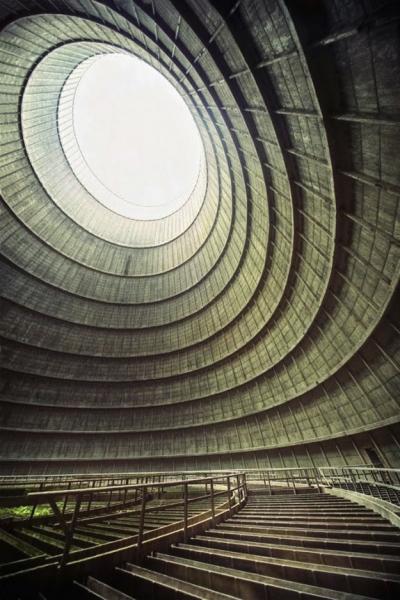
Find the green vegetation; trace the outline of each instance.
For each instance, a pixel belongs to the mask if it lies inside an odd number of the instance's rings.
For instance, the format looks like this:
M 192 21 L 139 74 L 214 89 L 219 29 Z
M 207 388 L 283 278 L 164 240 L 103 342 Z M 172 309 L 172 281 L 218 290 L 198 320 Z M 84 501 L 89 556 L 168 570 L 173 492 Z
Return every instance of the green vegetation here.
M 26 518 L 30 516 L 32 510 L 32 506 L 18 506 L 20 507 L 4 508 L 0 508 L 0 518 L 12 517 L 15 518 Z M 52 511 L 50 507 L 46 505 L 38 505 L 35 510 L 34 516 L 44 516 L 51 515 Z

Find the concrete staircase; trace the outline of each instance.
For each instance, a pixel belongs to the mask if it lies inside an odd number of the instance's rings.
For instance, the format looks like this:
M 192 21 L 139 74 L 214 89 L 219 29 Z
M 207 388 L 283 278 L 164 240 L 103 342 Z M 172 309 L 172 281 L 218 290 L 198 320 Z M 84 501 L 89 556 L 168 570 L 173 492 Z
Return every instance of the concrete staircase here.
M 228 520 L 185 543 L 171 545 L 167 552 L 157 552 L 145 558 L 141 566 L 129 563 L 115 569 L 112 577 L 105 582 L 90 576 L 85 584 L 75 583 L 74 600 L 100 599 L 109 600 L 181 600 L 195 598 L 201 600 L 240 598 L 244 600 L 329 599 L 345 600 L 365 598 L 395 599 L 400 597 L 400 530 L 377 514 L 348 500 L 326 494 L 316 493 L 269 495 L 259 491 L 250 495 L 246 507 Z

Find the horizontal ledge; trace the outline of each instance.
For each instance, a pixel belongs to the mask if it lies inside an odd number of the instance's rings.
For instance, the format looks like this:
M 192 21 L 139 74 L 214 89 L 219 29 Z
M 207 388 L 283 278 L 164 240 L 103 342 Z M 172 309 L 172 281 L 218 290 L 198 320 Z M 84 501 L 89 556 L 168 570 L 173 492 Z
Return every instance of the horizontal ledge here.
M 384 114 L 375 113 L 342 113 L 344 114 L 331 115 L 331 118 L 335 120 L 351 122 L 381 125 L 397 126 L 398 128 L 400 125 L 400 115 L 392 116 Z
M 198 453 L 158 455 L 126 456 L 106 457 L 108 456 L 88 457 L 83 458 L 79 457 L 44 457 L 40 458 L 30 457 L 12 457 L 0 456 L 0 463 L 43 462 L 88 462 L 99 461 L 103 462 L 107 461 L 134 461 L 163 460 L 183 458 L 186 459 L 196 457 L 222 456 L 241 454 L 257 453 L 301 446 L 307 446 L 311 444 L 324 442 L 336 439 L 345 438 L 362 433 L 379 429 L 396 424 L 400 422 L 400 415 L 373 423 L 369 426 L 364 426 L 342 431 L 323 437 L 317 437 L 312 439 L 296 441 L 290 444 L 287 443 L 261 447 L 219 450 L 205 453 L 203 452 Z M 40 436 L 43 432 L 38 432 Z M 78 433 L 82 436 L 82 431 Z

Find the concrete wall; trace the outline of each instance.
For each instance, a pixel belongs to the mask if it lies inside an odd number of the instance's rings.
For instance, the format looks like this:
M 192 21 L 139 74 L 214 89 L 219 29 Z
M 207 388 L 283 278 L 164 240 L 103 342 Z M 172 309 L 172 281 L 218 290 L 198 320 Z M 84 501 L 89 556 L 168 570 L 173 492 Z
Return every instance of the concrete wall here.
M 1 346 L 2 382 L 0 424 L 2 428 L 1 472 L 163 469 L 358 464 L 369 463 L 366 448 L 375 448 L 385 466 L 399 466 L 399 316 L 398 312 L 400 153 L 399 9 L 387 2 L 263 0 L 226 3 L 192 0 L 158 3 L 115 1 L 66 2 L 26 1 L 19 9 L 11 2 L 0 7 L 0 134 Z M 206 166 L 201 184 L 182 210 L 164 220 L 142 224 L 118 217 L 91 199 L 65 159 L 57 129 L 57 106 L 67 77 L 72 91 L 84 60 L 105 52 L 132 52 L 156 66 L 183 95 L 196 120 L 205 145 Z

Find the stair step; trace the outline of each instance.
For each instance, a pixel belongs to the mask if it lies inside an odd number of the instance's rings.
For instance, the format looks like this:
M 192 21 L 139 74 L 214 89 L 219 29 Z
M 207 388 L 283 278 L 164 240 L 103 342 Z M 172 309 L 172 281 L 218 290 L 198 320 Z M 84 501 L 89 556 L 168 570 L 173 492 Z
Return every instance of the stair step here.
M 38 548 L 41 552 L 45 552 L 52 555 L 57 554 L 63 551 L 64 547 L 64 542 L 45 535 L 41 533 L 38 533 L 28 529 L 21 529 L 23 530 L 18 530 L 17 534 L 22 540 L 26 541 L 31 544 Z M 79 547 L 74 544 L 71 546 L 71 550 L 75 550 L 80 549 L 80 545 Z
M 278 541 L 282 544 L 288 544 L 301 545 L 305 547 L 311 547 L 337 549 L 359 550 L 363 551 L 372 549 L 374 553 L 391 554 L 400 553 L 400 543 L 371 541 L 317 537 L 307 536 L 298 536 L 273 533 L 260 533 L 228 528 L 229 523 L 224 523 L 223 528 L 211 529 L 206 533 L 225 538 L 225 537 L 251 541 L 274 542 Z
M 307 503 L 305 502 L 332 503 L 351 503 L 351 499 L 332 494 L 321 492 L 322 493 L 308 495 L 304 494 L 298 495 L 294 494 L 289 497 L 285 495 L 281 498 L 277 495 L 271 495 L 253 494 L 249 493 L 248 498 L 248 503 L 269 502 L 273 503 L 282 501 L 287 503 L 294 502 L 300 502 Z
M 118 528 L 116 529 L 104 523 L 100 524 L 96 523 L 94 524 L 89 524 L 84 527 L 86 528 L 93 529 L 93 531 L 99 532 L 100 535 L 102 533 L 107 534 L 114 539 L 120 539 L 125 537 L 131 533 L 127 532 L 125 528 L 122 530 Z M 133 527 L 130 531 L 133 535 L 137 533 L 138 529 L 134 530 Z
M 324 537 L 328 538 L 332 537 L 348 539 L 361 539 L 380 541 L 387 541 L 400 543 L 400 533 L 392 532 L 377 531 L 369 529 L 362 530 L 346 529 L 339 529 L 327 528 L 315 529 L 311 527 L 303 528 L 293 526 L 288 528 L 276 526 L 269 526 L 250 524 L 235 523 L 228 521 L 224 523 L 224 528 L 242 531 L 246 531 L 264 533 L 272 533 L 278 535 L 298 535 L 302 537 L 310 536 L 313 537 Z
M 336 514 L 344 515 L 366 517 L 370 516 L 377 518 L 380 516 L 375 513 L 367 509 L 359 510 L 356 508 L 349 508 L 337 510 L 338 509 L 312 508 L 303 508 L 299 509 L 275 507 L 262 508 L 250 506 L 242 509 L 239 514 L 252 514 L 256 515 L 261 513 L 267 515 L 278 515 L 282 514 L 295 515 L 308 515 L 312 514 L 319 515 L 338 515 Z
M 176 517 L 161 517 L 149 515 L 146 515 L 145 521 L 147 525 L 157 527 L 164 524 L 168 524 L 179 521 L 183 519 L 183 515 Z M 139 518 L 131 521 L 117 521 L 115 522 L 117 526 L 126 527 L 133 527 L 138 529 L 140 521 Z
M 58 530 L 50 527 L 43 526 L 31 527 L 31 531 L 41 534 L 45 534 L 50 537 L 60 541 L 64 543 L 65 538 L 65 534 L 62 530 Z M 74 531 L 73 542 L 81 547 L 88 547 L 100 542 L 100 540 L 96 540 L 95 542 L 90 542 L 87 537 L 79 534 Z
M 359 523 L 363 525 L 375 524 L 384 526 L 388 528 L 396 529 L 390 523 L 390 522 L 377 516 L 363 516 L 359 517 L 351 516 L 340 516 L 336 513 L 332 515 L 326 515 L 328 514 L 311 516 L 308 514 L 301 514 L 296 513 L 279 515 L 280 514 L 265 514 L 264 512 L 248 513 L 240 511 L 240 513 L 231 517 L 235 521 L 239 520 L 244 521 L 256 520 L 259 521 L 286 521 L 290 522 L 292 521 L 318 523 Z
M 161 516 L 152 514 L 146 514 L 146 521 L 149 523 L 156 523 L 154 524 L 163 523 L 168 523 L 176 521 L 182 520 L 183 514 L 178 517 Z M 119 519 L 115 521 L 115 524 L 119 526 L 135 527 L 138 528 L 140 523 L 140 518 L 131 519 L 125 518 L 127 519 Z
M 0 576 L 31 568 L 39 564 L 46 558 L 46 554 L 40 554 L 40 555 L 23 558 L 16 561 L 11 561 L 0 564 Z
M 287 506 L 291 504 L 302 504 L 307 505 L 311 504 L 323 506 L 324 505 L 354 505 L 353 501 L 348 498 L 344 498 L 337 496 L 325 494 L 318 495 L 314 495 L 313 497 L 299 496 L 294 495 L 290 497 L 280 498 L 276 496 L 259 496 L 250 495 L 247 499 L 247 504 L 257 505 L 261 504 L 270 505 L 276 505 L 281 504 L 282 506 L 286 505 Z
M 310 599 L 331 600 L 359 600 L 367 597 L 345 592 L 341 592 L 339 596 L 337 591 L 320 587 L 258 574 L 232 568 L 193 560 L 162 553 L 156 553 L 155 557 L 147 557 L 146 564 L 161 572 L 167 571 L 177 577 L 197 583 L 206 581 L 209 585 L 221 592 L 231 589 L 237 598 L 268 598 L 268 600 L 287 599 L 312 600 Z
M 42 552 L 32 544 L 22 539 L 15 535 L 0 529 L 0 535 L 1 547 L 0 560 L 2 563 L 5 558 L 8 561 L 28 557 L 34 557 L 42 554 Z
M 118 539 L 122 536 L 111 533 L 106 530 L 102 530 L 98 528 L 93 528 L 88 526 L 86 527 L 77 527 L 75 532 L 85 535 L 92 536 L 96 536 L 96 538 L 102 541 L 109 541 Z
M 131 588 L 140 596 L 145 600 L 149 599 L 156 600 L 185 600 L 189 599 L 198 600 L 237 600 L 237 597 L 216 591 L 169 575 L 144 568 L 140 566 L 128 563 L 124 568 L 117 567 L 116 570 L 120 576 L 124 576 L 124 589 Z
M 347 504 L 342 506 L 319 503 L 312 505 L 305 505 L 297 506 L 293 504 L 284 505 L 280 503 L 276 505 L 264 504 L 260 504 L 248 502 L 241 511 L 242 512 L 259 510 L 261 509 L 265 511 L 278 511 L 299 512 L 303 511 L 332 512 L 341 512 L 348 513 L 355 512 L 375 514 L 371 509 L 357 504 Z
M 85 585 L 74 581 L 75 586 L 79 588 L 81 593 L 78 600 L 96 600 L 94 599 L 103 600 L 135 600 L 133 596 L 128 595 L 113 587 L 93 577 L 89 576 Z
M 106 596 L 103 596 L 91 590 L 85 585 L 78 582 L 74 581 L 74 597 L 73 595 L 74 600 L 108 600 Z
M 172 545 L 170 551 L 175 555 L 182 557 L 256 573 L 280 579 L 287 579 L 310 585 L 335 589 L 339 591 L 371 595 L 379 598 L 383 595 L 390 597 L 398 597 L 400 593 L 400 576 L 343 567 L 338 567 L 313 563 L 308 563 L 279 558 L 263 557 L 251 554 L 198 546 L 190 544 Z
M 133 527 L 114 525 L 110 525 L 103 523 L 101 527 L 104 531 L 119 535 L 120 538 L 126 537 L 130 535 L 134 535 L 138 533 L 139 527 Z M 146 527 L 146 530 L 150 529 L 150 527 Z
M 300 503 L 307 503 L 309 502 L 314 503 L 318 502 L 327 503 L 352 503 L 349 499 L 333 495 L 323 493 L 307 495 L 308 494 L 301 494 L 281 495 L 275 494 L 271 496 L 267 494 L 253 494 L 249 493 L 249 502 L 255 503 L 259 502 L 278 503 L 289 503 L 293 502 Z
M 229 539 L 200 535 L 192 538 L 191 543 L 209 547 L 238 551 L 240 552 L 293 560 L 306 561 L 335 566 L 340 566 L 359 569 L 374 570 L 396 574 L 400 572 L 400 556 L 383 555 L 358 552 L 349 553 L 348 551 L 321 549 L 311 549 L 300 546 L 286 545 L 281 545 L 277 543 L 248 542 L 233 539 Z
M 247 525 L 252 524 L 266 526 L 271 526 L 288 527 L 295 526 L 298 528 L 304 527 L 333 528 L 360 530 L 373 528 L 376 531 L 395 532 L 399 530 L 391 524 L 382 520 L 374 520 L 362 522 L 351 519 L 332 518 L 326 519 L 308 519 L 292 517 L 276 518 L 266 517 L 260 516 L 256 518 L 243 516 L 240 514 L 232 517 L 231 522 Z

